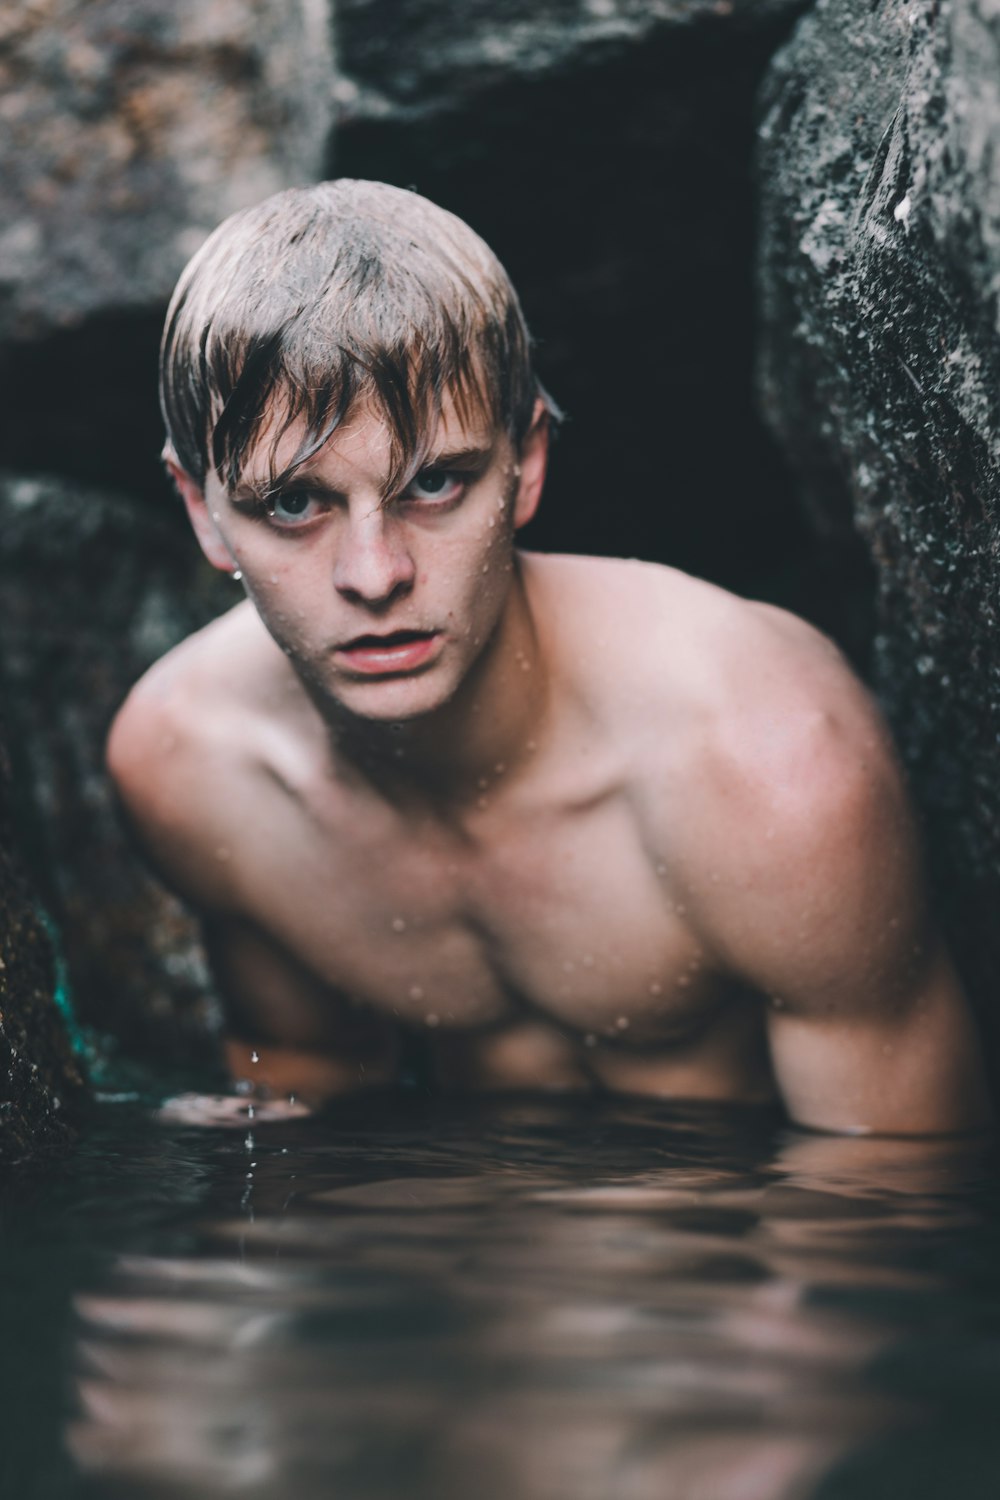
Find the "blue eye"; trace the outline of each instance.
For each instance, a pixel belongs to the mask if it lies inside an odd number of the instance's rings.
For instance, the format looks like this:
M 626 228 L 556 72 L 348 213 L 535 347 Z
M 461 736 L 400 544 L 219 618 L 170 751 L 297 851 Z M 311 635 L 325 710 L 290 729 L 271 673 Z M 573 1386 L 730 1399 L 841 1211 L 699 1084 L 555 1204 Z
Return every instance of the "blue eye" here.
M 269 514 L 272 519 L 280 522 L 297 521 L 306 517 L 314 498 L 306 491 L 288 491 L 274 496 L 269 507 Z
M 412 479 L 402 498 L 412 500 L 429 500 L 433 501 L 455 498 L 464 487 L 464 476 L 456 472 L 438 468 L 427 468 L 420 472 Z

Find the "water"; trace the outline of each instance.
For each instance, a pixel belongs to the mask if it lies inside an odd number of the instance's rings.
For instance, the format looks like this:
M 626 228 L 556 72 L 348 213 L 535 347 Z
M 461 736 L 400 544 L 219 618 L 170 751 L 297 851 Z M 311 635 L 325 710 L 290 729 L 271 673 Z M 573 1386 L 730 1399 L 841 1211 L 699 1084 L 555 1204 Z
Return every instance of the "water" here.
M 828 1139 L 794 1132 L 769 1113 L 594 1101 L 435 1102 L 413 1095 L 340 1106 L 327 1117 L 209 1129 L 166 1123 L 134 1104 L 105 1105 L 70 1159 L 5 1183 L 0 1259 L 3 1328 L 0 1495 L 58 1500 L 223 1500 L 783 1500 L 996 1500 L 1000 1483 L 1000 1180 L 993 1146 Z

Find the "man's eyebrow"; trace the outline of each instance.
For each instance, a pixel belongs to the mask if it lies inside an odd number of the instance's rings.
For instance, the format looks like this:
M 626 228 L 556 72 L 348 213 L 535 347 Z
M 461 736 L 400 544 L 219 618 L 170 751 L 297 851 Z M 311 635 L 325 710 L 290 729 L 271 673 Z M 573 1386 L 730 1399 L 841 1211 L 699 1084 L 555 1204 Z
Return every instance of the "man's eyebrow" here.
M 429 453 L 421 469 L 435 468 L 466 467 L 492 458 L 495 444 L 489 443 L 482 446 L 468 446 L 460 449 L 436 451 Z
M 343 498 L 343 491 L 325 483 L 322 479 L 304 469 L 295 472 L 288 480 L 280 484 L 276 484 L 266 479 L 243 479 L 229 494 L 228 498 L 233 505 L 248 504 L 266 504 L 278 496 L 307 488 L 312 493 L 324 494 L 334 498 Z

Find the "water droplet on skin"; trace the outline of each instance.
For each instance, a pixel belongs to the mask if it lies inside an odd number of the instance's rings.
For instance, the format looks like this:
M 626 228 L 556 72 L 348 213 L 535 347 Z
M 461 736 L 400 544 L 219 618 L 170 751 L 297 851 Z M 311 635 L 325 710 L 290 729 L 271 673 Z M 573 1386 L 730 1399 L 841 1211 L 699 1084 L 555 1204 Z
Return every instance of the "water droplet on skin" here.
M 251 1051 L 250 1057 L 253 1064 L 257 1064 L 260 1060 L 259 1054 L 255 1049 Z
M 480 796 L 477 800 L 477 808 L 480 810 L 486 810 L 489 806 L 489 799 L 484 796 Z
M 537 749 L 537 743 L 532 739 L 528 739 L 526 746 L 526 750 L 529 752 L 535 752 Z
M 479 777 L 477 784 L 480 790 L 484 790 L 488 788 L 489 783 L 487 777 Z
M 497 775 L 502 775 L 505 770 L 505 763 L 501 762 L 497 762 L 494 768 L 494 773 Z
M 241 569 L 234 569 L 231 575 L 232 579 L 238 582 L 242 580 L 243 576 Z
M 482 574 L 484 575 L 488 574 L 489 570 L 489 563 L 484 564 L 481 570 Z
M 431 1012 L 426 1015 L 425 1020 L 427 1027 L 434 1028 L 440 1025 L 440 1017 L 435 1013 Z
M 662 994 L 662 984 L 657 981 L 653 981 L 649 986 L 649 993 L 653 996 L 658 996 Z
M 425 992 L 423 988 L 419 985 L 413 984 L 409 990 L 409 998 L 415 1001 L 419 1001 L 424 998 Z
M 615 1025 L 619 1031 L 628 1029 L 630 1022 L 628 1017 L 621 1016 L 617 1018 Z
M 402 933 L 406 927 L 406 921 L 401 917 L 397 916 L 392 919 L 391 926 L 393 931 L 397 933 Z
M 562 967 L 564 972 L 571 973 L 575 971 L 575 965 L 572 960 L 564 960 Z
M 677 982 L 679 987 L 686 988 L 690 986 L 691 980 L 689 976 L 685 975 L 679 978 Z
M 231 859 L 231 851 L 228 846 L 220 845 L 214 851 L 216 859 L 222 863 Z
M 252 1133 L 248 1132 L 245 1138 L 244 1144 L 247 1151 L 252 1151 L 254 1146 L 254 1139 Z

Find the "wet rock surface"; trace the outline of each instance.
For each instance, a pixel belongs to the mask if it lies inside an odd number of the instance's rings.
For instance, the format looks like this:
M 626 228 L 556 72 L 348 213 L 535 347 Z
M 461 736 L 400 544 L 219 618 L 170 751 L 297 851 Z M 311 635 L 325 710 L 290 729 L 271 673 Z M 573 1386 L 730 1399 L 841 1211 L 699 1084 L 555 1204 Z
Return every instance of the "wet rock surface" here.
M 341 108 L 341 125 L 360 118 L 432 115 L 517 77 L 539 77 L 589 63 L 658 39 L 664 33 L 716 31 L 716 42 L 726 47 L 737 32 L 763 29 L 803 10 L 803 0 L 545 0 L 541 4 L 526 0 L 466 0 L 460 8 L 432 0 L 339 0 L 335 9 L 340 56 L 335 96 Z
M 10 769 L 0 756 L 0 1168 L 12 1165 L 40 1147 L 62 1145 L 69 1138 L 84 1092 L 83 1076 L 69 1045 L 65 1025 L 54 1000 L 55 968 L 50 942 L 38 916 L 20 864 L 14 853 L 10 816 Z
M 237 599 L 235 588 L 202 564 L 182 527 L 115 494 L 56 479 L 0 477 L 0 592 L 5 603 L 0 685 L 7 706 L 6 732 L 17 772 L 17 821 L 21 847 L 29 852 L 35 883 L 59 932 L 75 1010 L 80 1020 L 110 1031 L 131 1051 L 166 1062 L 206 1058 L 215 1020 L 213 997 L 194 920 L 146 871 L 123 828 L 103 766 L 103 748 L 110 720 L 132 683 L 160 654 Z
M 1000 447 L 1000 12 L 985 0 L 821 0 L 773 65 L 763 94 L 758 173 L 762 202 L 761 290 L 765 335 L 760 378 L 766 411 L 796 469 L 813 516 L 832 546 L 850 556 L 859 535 L 877 570 L 877 624 L 873 647 L 873 674 L 910 768 L 957 953 L 979 1007 L 993 1059 L 1000 1058 L 1000 925 L 1000 634 L 998 630 Z
M 113 309 L 145 308 L 163 302 L 183 265 L 220 218 L 294 181 L 311 181 L 319 171 L 329 123 L 330 56 L 326 7 L 311 0 L 235 0 L 205 5 L 196 0 L 31 0 L 5 8 L 0 31 L 0 339 L 27 339 Z

